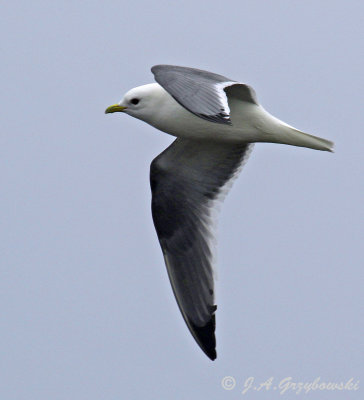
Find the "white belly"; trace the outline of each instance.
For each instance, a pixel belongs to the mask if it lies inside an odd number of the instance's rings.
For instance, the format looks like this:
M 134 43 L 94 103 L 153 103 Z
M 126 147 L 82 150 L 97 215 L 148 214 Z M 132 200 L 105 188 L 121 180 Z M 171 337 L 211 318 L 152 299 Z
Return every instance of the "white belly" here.
M 237 106 L 233 103 L 231 106 L 231 117 L 232 125 L 216 123 L 208 121 L 197 116 L 188 111 L 167 94 L 167 99 L 161 107 L 164 113 L 158 113 L 149 123 L 158 129 L 174 136 L 197 139 L 219 140 L 241 142 L 249 142 L 262 141 L 262 136 L 259 130 L 255 126 L 256 115 L 259 114 L 260 107 L 253 104 L 247 103 L 242 112 L 242 107 Z

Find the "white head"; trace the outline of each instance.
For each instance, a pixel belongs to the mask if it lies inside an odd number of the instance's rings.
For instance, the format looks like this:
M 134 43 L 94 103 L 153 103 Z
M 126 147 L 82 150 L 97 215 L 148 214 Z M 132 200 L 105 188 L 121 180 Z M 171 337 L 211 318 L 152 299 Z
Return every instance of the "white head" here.
M 123 112 L 148 123 L 152 122 L 160 108 L 166 93 L 159 84 L 153 83 L 134 88 L 128 91 L 120 102 L 107 108 L 104 113 Z

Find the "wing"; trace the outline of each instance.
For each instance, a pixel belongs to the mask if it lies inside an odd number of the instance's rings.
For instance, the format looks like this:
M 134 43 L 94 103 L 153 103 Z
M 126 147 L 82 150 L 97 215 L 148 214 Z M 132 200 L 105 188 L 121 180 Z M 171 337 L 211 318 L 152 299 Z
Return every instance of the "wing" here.
M 197 69 L 191 68 L 167 65 L 156 65 L 151 69 L 156 81 L 181 105 L 192 113 L 202 118 L 215 123 L 231 124 L 230 115 L 230 110 L 226 90 L 228 88 L 235 87 L 232 94 L 242 100 L 257 104 L 255 93 L 253 89 L 247 85 L 237 82 L 223 76 Z
M 152 194 L 152 213 L 155 226 L 163 253 L 170 281 L 180 310 L 189 329 L 196 341 L 207 356 L 213 360 L 216 358 L 215 323 L 215 313 L 213 269 L 213 248 L 212 244 L 213 234 L 211 227 L 213 206 L 221 195 L 250 152 L 251 145 L 202 142 L 178 138 L 167 149 L 154 159 L 151 165 L 150 177 Z

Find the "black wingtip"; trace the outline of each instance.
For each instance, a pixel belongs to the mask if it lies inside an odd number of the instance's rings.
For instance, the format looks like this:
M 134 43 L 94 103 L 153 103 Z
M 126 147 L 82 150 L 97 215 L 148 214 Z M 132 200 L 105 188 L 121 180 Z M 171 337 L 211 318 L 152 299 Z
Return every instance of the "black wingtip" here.
M 190 327 L 193 335 L 200 347 L 204 352 L 212 361 L 216 359 L 217 356 L 216 351 L 216 346 L 215 329 L 216 325 L 215 320 L 215 315 L 212 315 L 210 321 L 205 325 L 201 327 L 197 326 L 190 321 L 189 322 Z

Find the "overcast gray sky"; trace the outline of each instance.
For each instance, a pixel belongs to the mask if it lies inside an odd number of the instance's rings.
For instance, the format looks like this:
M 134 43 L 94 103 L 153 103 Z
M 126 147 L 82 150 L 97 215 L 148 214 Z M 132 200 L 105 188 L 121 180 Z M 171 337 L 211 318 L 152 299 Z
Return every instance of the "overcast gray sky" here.
M 0 244 L 1 257 L 0 396 L 1 400 L 192 399 L 255 399 L 298 398 L 292 391 L 280 396 L 278 390 L 241 392 L 246 379 L 253 376 L 258 384 L 273 376 L 273 385 L 290 376 L 294 382 L 360 380 L 363 376 L 363 172 L 364 135 L 363 130 L 363 1 L 209 1 L 189 0 L 181 1 L 132 1 L 32 2 L 20 1 L 2 2 L 0 18 L 1 47 Z M 258 144 L 222 207 L 219 227 L 217 301 L 217 361 L 211 362 L 200 350 L 189 333 L 174 300 L 150 214 L 149 164 L 174 138 L 123 114 L 104 115 L 105 107 L 118 101 L 129 88 L 154 81 L 149 67 L 160 62 L 206 69 L 252 85 L 264 107 L 277 117 L 302 130 L 335 141 L 335 154 L 274 144 Z M 363 387 L 356 391 L 323 393 L 318 391 L 300 396 L 315 399 L 363 399 Z M 233 375 L 237 386 L 229 391 L 222 389 L 221 379 Z

